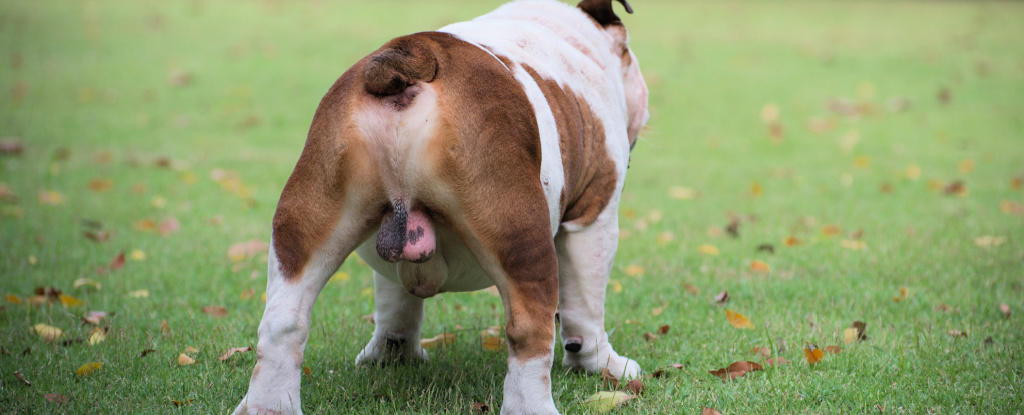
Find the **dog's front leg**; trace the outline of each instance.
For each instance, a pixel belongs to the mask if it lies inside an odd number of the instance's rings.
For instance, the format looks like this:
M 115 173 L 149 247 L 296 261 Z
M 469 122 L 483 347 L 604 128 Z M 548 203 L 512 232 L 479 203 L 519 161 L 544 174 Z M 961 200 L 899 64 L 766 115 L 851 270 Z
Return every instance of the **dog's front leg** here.
M 306 266 L 306 271 L 292 279 L 285 278 L 280 271 L 278 259 L 272 247 L 268 267 L 267 304 L 258 331 L 257 362 L 253 370 L 247 394 L 235 410 L 234 414 L 301 414 L 300 396 L 301 368 L 310 326 L 311 311 L 318 295 L 337 266 L 313 261 Z

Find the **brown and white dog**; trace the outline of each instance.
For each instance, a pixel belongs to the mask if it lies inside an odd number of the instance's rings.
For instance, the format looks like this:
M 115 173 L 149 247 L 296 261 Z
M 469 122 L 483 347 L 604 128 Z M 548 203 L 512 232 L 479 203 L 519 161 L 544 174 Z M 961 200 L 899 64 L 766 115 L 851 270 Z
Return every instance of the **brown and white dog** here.
M 419 343 L 425 298 L 444 292 L 478 290 L 495 284 L 505 306 L 508 359 L 502 413 L 557 414 L 551 394 L 550 376 L 558 311 L 565 366 L 595 373 L 605 368 L 622 380 L 640 373 L 639 364 L 614 352 L 604 328 L 605 291 L 618 241 L 617 208 L 632 145 L 647 119 L 647 89 L 621 21 L 612 10 L 612 0 L 585 0 L 574 7 L 551 0 L 513 2 L 472 21 L 394 39 L 347 70 L 326 93 L 316 112 L 301 156 L 283 191 L 273 221 L 265 312 L 258 330 L 257 360 L 248 391 L 234 413 L 300 413 L 300 375 L 314 301 L 332 274 L 354 250 L 374 269 L 376 329 L 372 338 L 356 359 L 357 363 L 427 358 Z

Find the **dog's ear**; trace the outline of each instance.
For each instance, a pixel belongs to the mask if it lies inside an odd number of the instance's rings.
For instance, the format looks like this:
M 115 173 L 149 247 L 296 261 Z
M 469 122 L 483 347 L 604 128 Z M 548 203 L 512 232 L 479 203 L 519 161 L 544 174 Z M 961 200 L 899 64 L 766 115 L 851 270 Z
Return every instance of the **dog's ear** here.
M 614 12 L 612 6 L 612 0 L 582 0 L 577 6 L 589 15 L 596 21 L 603 26 L 611 24 L 621 23 L 620 19 Z M 627 13 L 632 14 L 632 8 L 626 0 L 617 0 L 624 6 Z

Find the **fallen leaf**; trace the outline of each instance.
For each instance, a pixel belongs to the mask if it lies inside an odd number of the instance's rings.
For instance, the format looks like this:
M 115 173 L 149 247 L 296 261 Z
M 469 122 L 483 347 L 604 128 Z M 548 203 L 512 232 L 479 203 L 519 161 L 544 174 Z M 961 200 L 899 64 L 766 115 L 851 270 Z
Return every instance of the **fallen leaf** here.
M 947 195 L 952 195 L 962 197 L 966 197 L 969 193 L 967 189 L 966 184 L 962 181 L 958 180 L 954 180 L 948 184 L 943 188 L 943 192 Z
M 659 334 L 664 335 L 668 333 L 670 329 L 670 325 L 663 325 L 659 327 L 658 332 Z
M 107 336 L 108 330 L 107 328 L 99 327 L 94 327 L 90 332 L 88 336 L 88 344 L 91 346 L 98 344 L 106 340 Z
M 104 242 L 110 239 L 113 235 L 110 231 L 104 231 L 88 230 L 83 232 L 83 234 L 86 238 L 96 242 Z
M 657 335 L 648 332 L 644 334 L 644 337 L 646 341 L 653 341 L 657 339 Z
M 941 312 L 947 312 L 951 310 L 953 308 L 949 305 L 944 303 L 941 303 L 935 306 L 935 310 Z
M 25 378 L 23 374 L 15 370 L 14 375 L 16 378 L 27 386 L 31 386 L 31 382 L 30 382 Z
M 971 159 L 962 159 L 958 164 L 958 168 L 959 172 L 964 173 L 969 173 L 973 171 L 975 167 L 975 162 Z
M 1008 304 L 1004 303 L 1002 303 L 999 307 L 1000 310 L 1003 314 L 1005 318 L 1010 318 L 1011 316 L 1011 310 Z
M 906 299 L 909 295 L 909 290 L 905 287 L 900 287 L 898 292 L 898 296 L 894 296 L 893 301 L 897 302 L 901 302 L 901 301 Z
M 151 219 L 146 218 L 136 222 L 134 226 L 136 230 L 147 231 L 145 232 L 156 230 L 158 225 L 156 221 Z
M 658 234 L 656 238 L 656 243 L 660 246 L 664 246 L 674 240 L 674 233 L 667 231 Z
M 70 307 L 81 306 L 86 304 L 86 302 L 71 296 L 63 294 L 59 295 L 59 301 L 66 307 Z
M 753 325 L 747 317 L 739 313 L 726 309 L 727 319 L 730 324 L 736 328 L 743 329 L 752 329 Z
M 714 256 L 718 256 L 720 252 L 717 247 L 709 244 L 703 244 L 698 247 L 698 252 L 702 254 Z
M 1005 214 L 1007 214 L 1019 216 L 1024 215 L 1024 205 L 1013 201 L 1008 200 L 1004 200 L 1000 202 L 1000 211 Z
M 795 237 L 791 236 L 786 238 L 784 242 L 786 246 L 792 247 L 795 246 L 802 244 L 802 241 Z
M 4 137 L 0 139 L 0 154 L 5 155 L 18 155 L 22 154 L 24 150 L 24 146 L 21 139 L 16 137 Z
M 626 388 L 632 393 L 636 395 L 642 394 L 645 390 L 645 386 L 641 380 L 637 379 L 633 379 L 626 383 Z
M 676 186 L 669 189 L 669 195 L 672 199 L 681 200 L 691 200 L 697 198 L 697 192 L 693 189 L 685 187 Z
M 55 206 L 60 205 L 65 203 L 66 199 L 63 194 L 56 191 L 40 190 L 37 195 L 40 204 Z
M 975 245 L 981 247 L 985 248 L 992 247 L 998 247 L 1006 242 L 1006 236 L 996 236 L 984 235 L 986 236 L 975 237 L 974 240 Z
M 866 248 L 866 244 L 863 240 L 859 240 L 843 239 L 841 242 L 841 247 L 852 250 L 862 250 Z
M 770 358 L 766 360 L 765 364 L 769 367 L 776 367 L 790 363 L 791 362 L 781 357 L 776 357 L 774 358 Z
M 182 353 L 178 355 L 177 361 L 180 366 L 190 365 L 195 363 L 195 360 L 184 353 Z
M 268 244 L 259 240 L 254 239 L 249 241 L 236 243 L 230 246 L 228 252 L 229 258 L 234 262 L 239 262 L 267 252 L 269 248 Z
M 200 350 L 193 346 L 187 346 L 183 351 L 183 353 L 188 354 L 192 354 L 200 352 L 198 351 Z
M 237 353 L 243 353 L 251 351 L 251 346 L 246 347 L 238 347 L 227 350 L 227 352 L 219 357 L 219 361 L 224 361 L 230 358 Z
M 471 405 L 471 409 L 473 413 L 477 414 L 481 414 L 486 413 L 489 411 L 489 407 L 485 404 L 480 402 L 476 402 Z
M 167 320 L 166 319 L 162 320 L 161 320 L 160 324 L 161 332 L 164 334 L 168 334 L 170 331 L 169 325 Z
M 97 271 L 100 275 L 106 272 L 112 272 L 120 269 L 124 267 L 125 261 L 125 255 L 122 250 L 110 263 L 109 265 L 99 267 Z
M 834 236 L 839 235 L 843 232 L 840 227 L 836 225 L 827 225 L 822 228 L 822 234 L 828 236 Z
M 0 201 L 12 202 L 16 202 L 18 199 L 15 193 L 7 183 L 0 183 Z
M 650 374 L 649 377 L 654 378 L 660 378 L 667 375 L 670 372 L 666 371 L 670 368 L 682 369 L 684 365 L 680 364 L 673 364 L 672 366 L 657 369 Z
M 805 356 L 809 364 L 813 365 L 819 362 L 824 356 L 824 352 L 812 343 L 808 343 L 804 350 Z
M 480 332 L 481 343 L 486 351 L 498 351 L 505 350 L 505 337 L 500 335 L 502 329 L 498 326 L 494 326 Z
M 642 277 L 645 273 L 645 267 L 636 264 L 627 266 L 625 271 L 627 275 L 633 277 L 638 278 Z
M 452 333 L 443 333 L 434 337 L 426 339 L 421 339 L 421 345 L 424 349 L 428 349 L 437 347 L 441 347 L 455 343 L 456 335 Z
M 312 377 L 312 373 L 310 368 L 307 366 L 305 367 L 303 367 L 303 374 L 308 377 Z
M 34 331 L 42 338 L 46 341 L 52 341 L 58 339 L 62 336 L 62 330 L 56 327 L 51 326 L 44 324 L 40 323 L 33 326 Z
M 720 412 L 712 408 L 707 407 L 703 407 L 701 414 L 702 415 L 722 415 Z
M 96 192 L 103 192 L 111 190 L 113 186 L 113 182 L 109 179 L 92 179 L 88 184 L 89 189 Z
M 776 348 L 777 352 L 781 354 L 786 352 L 788 349 L 787 344 L 785 339 L 781 337 L 777 337 L 776 340 Z
M 750 353 L 755 355 L 756 356 L 760 356 L 764 358 L 771 356 L 771 349 L 767 347 L 754 347 L 754 348 L 750 350 Z
M 100 369 L 102 366 L 102 362 L 91 362 L 85 364 L 78 368 L 75 372 L 77 376 L 81 377 L 89 375 Z
M 12 304 L 21 304 L 24 302 L 20 298 L 15 295 L 11 294 L 6 294 L 5 297 L 6 301 Z
M 750 271 L 757 273 L 770 273 L 771 269 L 770 265 L 762 261 L 756 260 L 752 260 L 750 264 Z
M 133 261 L 142 261 L 146 259 L 146 255 L 143 251 L 136 249 L 131 252 L 130 257 Z
M 844 343 L 849 344 L 853 343 L 857 338 L 857 328 L 847 328 L 843 330 Z
M 255 289 L 251 288 L 247 290 L 242 292 L 239 296 L 241 300 L 246 300 L 255 296 Z
M 139 290 L 133 291 L 129 293 L 129 297 L 136 298 L 148 298 L 150 294 L 148 290 L 144 289 Z
M 775 249 L 773 244 L 768 243 L 764 243 L 759 245 L 756 249 L 759 252 L 765 252 L 770 254 L 774 254 L 775 253 Z
M 203 313 L 215 318 L 219 318 L 224 317 L 228 315 L 228 311 L 225 307 L 212 305 L 201 308 Z
M 856 339 L 863 341 L 868 339 L 865 333 L 866 329 L 866 323 L 859 321 L 855 321 L 851 324 L 851 328 L 856 329 Z
M 714 302 L 720 304 L 724 304 L 728 302 L 729 300 L 729 295 L 727 291 L 722 291 L 714 297 Z
M 723 381 L 727 380 L 731 380 L 744 375 L 749 372 L 763 370 L 763 368 L 757 363 L 749 361 L 739 361 L 731 364 L 728 367 L 715 370 L 708 372 L 711 374 L 720 377 Z
M 79 289 L 83 287 L 90 288 L 94 289 L 94 290 L 98 291 L 103 287 L 100 283 L 94 280 L 87 278 L 80 278 L 73 281 L 73 286 L 75 289 Z
M 832 345 L 828 346 L 826 346 L 823 350 L 824 352 L 834 354 L 840 354 L 843 348 L 838 346 Z
M 160 222 L 159 227 L 159 233 L 162 237 L 166 237 L 180 230 L 180 223 L 175 217 L 171 217 Z
M 763 107 L 760 114 L 762 122 L 766 124 L 771 124 L 777 122 L 779 118 L 780 111 L 777 105 L 773 103 L 769 103 L 764 106 Z
M 62 395 L 54 393 L 44 395 L 44 399 L 54 404 L 59 406 L 65 404 L 70 400 L 68 398 Z
M 684 288 L 687 293 L 694 295 L 699 295 L 701 291 L 700 289 L 692 284 L 688 283 L 684 283 Z
M 85 316 L 81 317 L 81 321 L 86 324 L 99 325 L 108 315 L 108 313 L 103 311 L 89 311 Z
M 157 350 L 153 349 L 146 349 L 140 352 L 140 357 L 144 358 L 145 357 L 149 354 L 154 352 Z
M 963 332 L 957 329 L 953 329 L 948 331 L 949 335 L 955 337 L 953 338 L 960 337 L 968 337 L 968 333 L 967 332 Z
M 602 368 L 600 374 L 601 372 L 601 379 L 604 385 L 611 388 L 618 388 L 621 382 L 606 368 Z
M 582 405 L 599 413 L 603 413 L 608 412 L 625 402 L 626 402 L 636 397 L 635 395 L 631 395 L 624 392 L 616 391 L 602 391 L 592 395 L 582 402 Z
M 666 306 L 667 305 L 662 305 L 651 310 L 652 317 L 653 316 L 658 316 L 662 314 Z
M 175 400 L 169 397 L 167 397 L 170 402 L 176 407 L 179 407 L 190 404 L 193 400 L 194 399 L 190 399 L 186 401 L 181 401 Z
M 611 285 L 613 293 L 619 293 L 623 292 L 624 289 L 622 285 L 618 281 L 612 280 L 608 283 Z

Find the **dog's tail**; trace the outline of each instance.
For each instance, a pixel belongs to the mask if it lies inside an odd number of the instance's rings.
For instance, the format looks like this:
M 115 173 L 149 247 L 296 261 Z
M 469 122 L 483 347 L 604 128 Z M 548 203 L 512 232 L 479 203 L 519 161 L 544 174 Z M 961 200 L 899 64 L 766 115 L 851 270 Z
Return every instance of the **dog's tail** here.
M 438 65 L 436 56 L 430 41 L 414 34 L 392 40 L 370 57 L 364 71 L 364 84 L 366 92 L 376 96 L 388 96 L 401 93 L 408 87 L 417 82 L 432 82 L 437 74 Z

